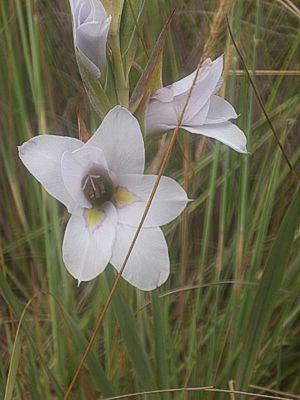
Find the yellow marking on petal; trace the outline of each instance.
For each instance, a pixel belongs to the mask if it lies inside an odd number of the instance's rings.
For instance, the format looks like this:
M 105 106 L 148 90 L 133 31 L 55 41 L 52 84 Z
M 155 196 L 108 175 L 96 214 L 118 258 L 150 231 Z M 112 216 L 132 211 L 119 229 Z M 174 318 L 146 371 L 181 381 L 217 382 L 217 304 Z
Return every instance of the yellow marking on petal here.
M 133 203 L 139 199 L 133 194 L 126 189 L 122 187 L 118 187 L 114 194 L 114 199 L 118 208 L 121 208 L 127 205 L 129 205 Z
M 85 212 L 86 219 L 88 227 L 90 231 L 94 231 L 104 218 L 104 213 L 94 208 L 90 208 L 92 209 L 86 209 Z

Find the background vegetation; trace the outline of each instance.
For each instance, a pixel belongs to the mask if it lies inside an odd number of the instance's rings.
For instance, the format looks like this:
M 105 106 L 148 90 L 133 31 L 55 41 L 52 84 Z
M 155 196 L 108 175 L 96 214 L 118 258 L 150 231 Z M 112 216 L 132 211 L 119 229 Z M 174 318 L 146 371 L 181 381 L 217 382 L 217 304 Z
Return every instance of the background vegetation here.
M 299 126 L 296 119 L 299 114 L 299 11 L 291 1 L 243 0 L 146 0 L 140 29 L 147 52 L 151 51 L 166 20 L 174 7 L 178 7 L 165 44 L 164 63 L 164 83 L 169 83 L 182 77 L 193 70 L 201 57 L 225 54 L 225 93 L 241 115 L 237 123 L 248 134 L 250 155 L 243 156 L 211 140 L 180 134 L 166 172 L 188 186 L 189 197 L 194 199 L 185 215 L 166 227 L 172 265 L 170 280 L 154 293 L 143 293 L 121 282 L 92 351 L 76 385 L 72 399 L 95 399 L 133 392 L 169 388 L 208 386 L 225 389 L 240 389 L 277 396 L 300 398 L 300 273 L 300 197 L 297 178 L 289 170 L 243 71 L 226 29 L 225 13 L 228 13 L 235 38 L 244 52 L 246 61 L 291 163 L 300 171 Z M 80 78 L 74 54 L 68 1 L 20 0 L 1 0 L 0 5 L 0 169 L 0 227 L 1 231 L 0 256 L 0 394 L 7 399 L 61 399 L 77 367 L 114 279 L 114 271 L 109 269 L 94 281 L 77 286 L 64 267 L 61 255 L 62 235 L 67 215 L 60 205 L 46 194 L 20 163 L 17 156 L 17 145 L 39 133 L 48 133 L 78 136 L 76 113 L 78 109 L 91 132 L 100 120 L 91 108 Z M 194 392 L 139 396 L 144 399 L 238 399 L 238 394 Z M 168 136 L 147 142 L 148 171 L 156 171 Z M 135 83 L 147 61 L 145 49 L 139 44 L 131 77 Z

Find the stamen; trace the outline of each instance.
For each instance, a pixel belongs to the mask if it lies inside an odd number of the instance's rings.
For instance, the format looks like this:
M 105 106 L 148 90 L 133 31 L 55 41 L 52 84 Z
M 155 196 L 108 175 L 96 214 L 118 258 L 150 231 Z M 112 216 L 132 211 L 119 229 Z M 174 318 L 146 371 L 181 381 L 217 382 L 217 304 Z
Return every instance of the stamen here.
M 101 175 L 88 175 L 85 181 L 83 186 L 83 190 L 86 196 L 91 202 L 95 206 L 99 206 L 103 204 L 107 201 L 109 201 L 113 194 L 114 189 L 112 183 L 109 178 Z
M 91 183 L 93 191 L 92 197 L 98 197 L 97 189 L 93 180 L 93 177 L 89 176 L 89 179 Z
M 105 186 L 103 182 L 100 182 L 100 188 L 101 194 L 105 194 L 106 192 Z

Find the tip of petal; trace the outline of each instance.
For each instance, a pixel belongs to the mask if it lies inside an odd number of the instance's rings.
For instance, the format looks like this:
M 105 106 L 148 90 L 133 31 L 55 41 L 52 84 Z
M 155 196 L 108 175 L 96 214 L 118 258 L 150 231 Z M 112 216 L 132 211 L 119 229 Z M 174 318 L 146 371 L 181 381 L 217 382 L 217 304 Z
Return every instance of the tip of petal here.
M 19 146 L 17 146 L 18 152 L 18 153 L 20 157 L 24 155 L 24 152 L 30 148 L 30 146 L 35 144 L 35 138 L 32 138 L 27 141 L 23 143 Z
M 242 154 L 250 154 L 250 151 L 249 153 L 246 147 L 235 147 L 235 148 L 232 146 L 233 149 Z
M 170 273 L 169 270 L 166 274 L 165 272 L 160 272 L 158 279 L 158 281 L 156 287 L 157 288 L 159 287 L 166 282 L 169 277 Z
M 119 114 L 121 112 L 126 112 L 126 113 L 131 115 L 132 116 L 133 116 L 131 112 L 126 108 L 120 105 L 116 105 L 116 106 L 109 110 L 110 111 L 106 114 L 105 119 L 108 115 L 113 114 Z
M 222 62 L 223 64 L 224 56 L 222 53 L 220 56 L 216 58 L 213 62 Z
M 99 67 L 91 60 L 85 55 L 83 51 L 81 51 L 79 47 L 76 44 L 76 50 L 77 56 L 83 65 L 91 74 L 95 76 L 96 79 L 100 79 L 101 75 L 101 71 Z

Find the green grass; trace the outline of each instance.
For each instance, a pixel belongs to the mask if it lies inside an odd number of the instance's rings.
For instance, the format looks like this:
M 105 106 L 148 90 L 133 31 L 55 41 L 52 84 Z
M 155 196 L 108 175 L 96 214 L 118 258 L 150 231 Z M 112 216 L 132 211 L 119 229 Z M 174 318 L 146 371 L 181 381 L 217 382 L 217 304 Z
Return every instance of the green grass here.
M 189 197 L 195 199 L 189 206 L 188 263 L 183 283 L 181 279 L 180 255 L 182 251 L 181 217 L 163 229 L 168 239 L 171 261 L 171 276 L 167 283 L 152 293 L 141 293 L 122 280 L 72 395 L 71 399 L 91 399 L 148 390 L 210 385 L 227 390 L 232 379 L 236 389 L 253 391 L 253 385 L 267 389 L 297 395 L 300 391 L 300 306 L 299 299 L 300 277 L 300 194 L 297 180 L 289 170 L 245 75 L 234 72 L 242 67 L 225 28 L 224 19 L 224 29 L 210 54 L 212 58 L 224 52 L 230 64 L 229 73 L 225 78 L 226 94 L 241 115 L 237 122 L 249 138 L 249 155 L 244 156 L 207 139 L 199 159 L 193 157 L 200 138 L 190 136 L 191 159 L 188 172 L 190 178 Z M 101 121 L 90 105 L 79 74 L 72 43 L 71 23 L 67 1 L 1 0 L 0 5 L 0 168 L 0 232 L 1 236 L 0 249 L 0 394 L 7 399 L 61 399 L 77 367 L 116 275 L 110 268 L 95 280 L 80 286 L 69 276 L 62 262 L 61 245 L 67 214 L 59 204 L 43 191 L 17 159 L 17 146 L 38 133 L 66 134 L 77 137 L 76 113 L 78 109 L 91 132 Z M 299 18 L 281 3 L 260 0 L 249 2 L 237 0 L 229 16 L 236 41 L 243 50 L 249 70 L 298 71 L 298 75 L 254 73 L 253 78 L 290 160 L 299 173 L 299 82 Z M 172 9 L 178 7 L 165 44 L 163 69 L 164 83 L 169 83 L 193 71 L 209 36 L 210 24 L 220 1 L 146 0 L 139 31 L 132 37 L 125 32 L 121 39 L 121 51 L 128 65 L 133 58 L 131 45 L 137 48 L 129 79 L 131 92 L 147 63 L 147 59 Z M 165 173 L 183 182 L 183 133 L 180 134 Z M 112 80 L 107 80 L 106 99 L 96 86 L 94 94 L 104 109 L 117 103 L 116 93 L 112 90 Z M 196 394 L 172 394 L 139 396 L 143 399 L 196 399 Z M 146 141 L 149 166 L 161 143 L 160 137 Z M 200 393 L 198 399 L 230 399 L 229 393 Z M 184 305 L 182 318 L 179 304 Z M 129 16 L 124 14 L 124 21 L 130 21 Z M 123 30 L 131 24 L 123 22 Z

